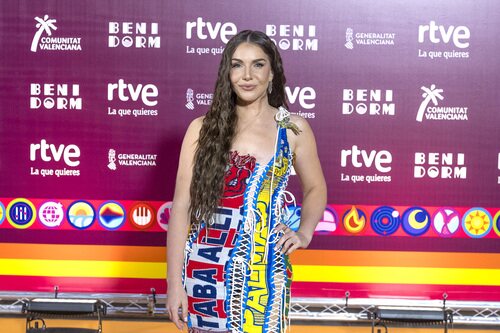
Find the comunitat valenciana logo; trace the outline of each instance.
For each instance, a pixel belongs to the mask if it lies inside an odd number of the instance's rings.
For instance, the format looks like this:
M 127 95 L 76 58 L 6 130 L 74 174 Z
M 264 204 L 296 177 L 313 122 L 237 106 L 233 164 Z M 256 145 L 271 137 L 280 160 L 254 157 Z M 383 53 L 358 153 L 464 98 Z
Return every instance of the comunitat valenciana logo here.
M 158 116 L 158 109 L 151 108 L 158 104 L 157 98 L 159 95 L 158 89 L 156 85 L 150 83 L 146 84 L 140 83 L 139 84 L 127 83 L 123 79 L 119 79 L 117 83 L 109 83 L 107 87 L 107 99 L 111 102 L 116 102 L 115 104 L 108 106 L 107 114 L 112 116 L 123 117 L 137 117 Z M 136 107 L 134 108 L 127 107 L 130 102 L 136 102 Z M 121 102 L 129 102 L 129 103 L 125 104 Z M 143 107 L 140 106 L 142 103 Z
M 281 50 L 288 51 L 286 50 L 295 51 L 318 51 L 318 42 L 316 25 L 302 25 L 304 24 L 297 25 L 283 24 L 279 25 L 271 24 L 267 24 L 265 28 L 265 32 Z
M 79 159 L 81 154 L 78 146 L 74 144 L 67 145 L 63 144 L 55 145 L 57 144 L 48 143 L 46 139 L 41 139 L 40 143 L 32 143 L 30 146 L 30 162 L 40 162 L 35 165 L 30 167 L 30 175 L 35 176 L 47 177 L 54 176 L 58 177 L 65 176 L 80 176 L 80 170 L 74 169 L 80 165 Z M 50 166 L 63 164 L 67 167 L 60 168 L 48 167 L 40 168 L 38 164 L 42 162 L 45 163 L 49 163 Z
M 418 57 L 430 59 L 460 59 L 469 58 L 470 56 L 468 49 L 470 44 L 470 39 L 471 33 L 468 27 L 464 26 L 446 25 L 442 25 L 438 24 L 434 21 L 430 21 L 429 24 L 418 25 L 418 43 L 423 45 L 418 50 Z
M 467 178 L 467 167 L 465 164 L 465 153 L 433 153 L 415 152 L 414 169 L 414 178 L 419 179 L 465 179 Z
M 33 38 L 30 50 L 33 52 L 37 52 L 38 50 L 59 51 L 81 51 L 81 37 L 53 36 L 53 32 L 58 29 L 56 25 L 57 20 L 45 15 L 43 18 L 35 17 L 36 25 L 35 25 L 37 29 Z
M 108 29 L 109 33 L 108 42 L 108 46 L 111 48 L 123 47 L 128 48 L 160 48 L 161 42 L 161 38 L 159 35 L 159 27 L 157 22 L 109 22 Z
M 65 84 L 43 83 L 30 83 L 30 109 L 57 110 L 82 110 L 82 99 L 80 96 L 80 88 L 79 84 Z
M 157 167 L 157 154 L 139 153 L 119 153 L 114 149 L 112 148 L 108 150 L 108 162 L 107 166 L 109 169 L 114 171 L 118 169 L 118 166 L 129 167 Z
M 343 101 L 342 106 L 342 114 L 347 115 L 358 114 L 356 115 L 379 116 L 394 116 L 396 111 L 394 100 L 394 94 L 392 89 L 343 89 L 342 97 Z
M 416 121 L 421 122 L 424 120 L 453 121 L 468 121 L 468 106 L 444 106 L 440 104 L 444 99 L 443 94 L 445 90 L 437 88 L 435 84 L 431 84 L 429 88 L 422 86 L 421 89 L 423 92 L 422 97 L 423 99 L 417 112 Z
M 360 31 L 355 31 L 352 27 L 347 27 L 345 34 L 345 41 L 344 45 L 347 49 L 351 50 L 359 46 L 374 46 L 378 47 L 385 46 L 395 46 L 395 41 L 396 33 L 392 32 L 376 32 L 370 31 L 366 32 Z
M 391 182 L 391 176 L 387 174 L 392 170 L 392 154 L 387 150 L 369 150 L 359 149 L 357 145 L 353 145 L 351 148 L 342 150 L 341 153 L 341 168 L 352 169 L 352 173 L 349 172 L 341 173 L 341 182 L 364 183 Z M 359 173 L 353 173 L 359 168 Z M 372 174 L 374 168 L 377 172 Z
M 211 22 L 201 17 L 197 17 L 196 20 L 186 22 L 186 32 L 185 36 L 187 40 L 192 41 L 192 45 L 186 44 L 186 54 L 209 55 L 217 55 L 222 53 L 226 44 L 230 38 L 237 34 L 237 28 L 235 24 L 231 22 Z M 200 43 L 200 41 L 206 41 L 209 43 Z

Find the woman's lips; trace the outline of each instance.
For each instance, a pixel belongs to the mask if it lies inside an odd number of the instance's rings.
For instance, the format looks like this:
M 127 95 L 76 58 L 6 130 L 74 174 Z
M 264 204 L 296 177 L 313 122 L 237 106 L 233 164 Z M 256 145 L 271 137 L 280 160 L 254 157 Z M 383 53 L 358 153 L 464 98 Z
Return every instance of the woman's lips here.
M 239 86 L 242 90 L 249 91 L 254 90 L 256 86 L 254 85 L 241 85 Z

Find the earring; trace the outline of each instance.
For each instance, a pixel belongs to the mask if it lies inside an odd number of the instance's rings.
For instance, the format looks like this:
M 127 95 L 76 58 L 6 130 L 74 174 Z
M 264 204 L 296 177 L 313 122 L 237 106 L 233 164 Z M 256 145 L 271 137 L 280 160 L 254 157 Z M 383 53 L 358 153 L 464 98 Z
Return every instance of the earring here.
M 272 92 L 272 81 L 270 81 L 268 85 L 268 89 L 266 90 L 268 90 L 268 94 L 271 94 Z

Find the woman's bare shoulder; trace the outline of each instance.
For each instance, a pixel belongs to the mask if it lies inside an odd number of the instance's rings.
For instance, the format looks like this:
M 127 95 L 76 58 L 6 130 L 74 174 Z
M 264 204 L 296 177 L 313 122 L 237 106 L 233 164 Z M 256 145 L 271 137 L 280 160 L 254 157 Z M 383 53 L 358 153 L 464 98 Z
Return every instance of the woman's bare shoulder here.
M 290 122 L 294 123 L 301 131 L 301 132 L 306 131 L 311 131 L 311 128 L 308 121 L 304 118 L 298 115 L 291 114 L 290 117 Z

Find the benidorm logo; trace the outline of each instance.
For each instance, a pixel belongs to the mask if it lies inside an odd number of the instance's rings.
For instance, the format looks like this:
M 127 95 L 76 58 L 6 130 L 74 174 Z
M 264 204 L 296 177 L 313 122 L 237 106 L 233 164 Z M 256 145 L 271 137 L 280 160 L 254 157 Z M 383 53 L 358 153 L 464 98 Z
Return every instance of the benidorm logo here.
M 159 33 L 158 22 L 109 22 L 109 30 L 108 46 L 111 48 L 115 48 L 121 46 L 128 48 L 132 47 L 139 48 L 160 48 L 161 40 Z
M 343 95 L 342 114 L 347 115 L 356 114 L 360 115 L 381 116 L 395 116 L 396 108 L 394 101 L 394 97 L 393 90 L 389 89 L 343 89 Z
M 316 25 L 293 25 L 285 24 L 283 25 L 267 24 L 265 30 L 266 33 L 281 50 L 302 51 L 318 51 L 318 41 L 316 29 Z
M 445 179 L 467 179 L 467 166 L 465 162 L 465 153 L 440 153 L 432 152 L 428 153 L 424 152 L 416 152 L 414 162 L 414 178 L 419 179 L 434 179 L 438 178 Z
M 462 121 L 468 121 L 468 107 L 462 106 L 440 106 L 440 101 L 444 100 L 443 94 L 444 90 L 437 88 L 435 84 L 433 84 L 428 88 L 424 86 L 421 87 L 423 100 L 418 108 L 416 119 L 418 122 L 422 122 L 424 118 L 427 120 L 436 120 L 453 121 L 457 120 Z
M 76 84 L 34 83 L 30 83 L 30 109 L 57 110 L 82 110 L 82 98 L 80 95 L 80 85 Z
M 49 19 L 49 15 L 45 15 L 43 19 L 39 17 L 35 17 L 36 25 L 37 30 L 32 41 L 31 48 L 31 52 L 37 52 L 38 48 L 41 50 L 60 51 L 81 51 L 81 38 L 77 37 L 53 37 L 52 32 L 57 30 L 55 23 L 58 21 L 55 19 Z M 47 36 L 43 36 L 44 32 L 45 32 Z

